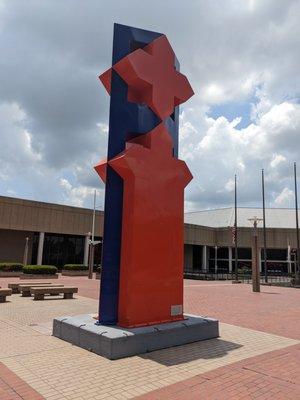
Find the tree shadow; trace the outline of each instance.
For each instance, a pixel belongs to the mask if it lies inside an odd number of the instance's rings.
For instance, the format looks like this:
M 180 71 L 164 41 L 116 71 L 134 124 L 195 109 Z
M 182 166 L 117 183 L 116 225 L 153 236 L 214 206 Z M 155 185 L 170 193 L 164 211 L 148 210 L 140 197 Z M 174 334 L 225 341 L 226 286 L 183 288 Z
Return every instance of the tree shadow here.
M 229 352 L 237 349 L 243 347 L 241 344 L 239 344 L 218 338 L 214 339 L 206 340 L 183 345 L 155 351 L 145 354 L 139 356 L 142 358 L 154 361 L 165 366 L 171 366 L 188 363 L 192 361 L 204 359 L 214 359 L 226 356 Z

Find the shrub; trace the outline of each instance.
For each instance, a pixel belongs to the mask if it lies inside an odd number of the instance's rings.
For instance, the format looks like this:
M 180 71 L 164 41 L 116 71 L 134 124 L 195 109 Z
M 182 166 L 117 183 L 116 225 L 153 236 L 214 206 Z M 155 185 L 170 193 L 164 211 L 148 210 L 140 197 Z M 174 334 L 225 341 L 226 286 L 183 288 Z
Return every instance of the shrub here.
M 65 264 L 63 268 L 63 270 L 78 271 L 86 271 L 88 270 L 88 266 L 81 264 Z
M 53 275 L 57 273 L 57 269 L 55 266 L 45 265 L 28 265 L 23 267 L 23 273 L 25 274 L 29 274 L 48 275 Z
M 250 267 L 243 266 L 242 268 L 238 268 L 238 274 L 251 275 L 252 271 Z
M 0 263 L 0 271 L 13 272 L 22 271 L 23 265 L 24 264 L 9 262 L 3 262 L 5 263 Z

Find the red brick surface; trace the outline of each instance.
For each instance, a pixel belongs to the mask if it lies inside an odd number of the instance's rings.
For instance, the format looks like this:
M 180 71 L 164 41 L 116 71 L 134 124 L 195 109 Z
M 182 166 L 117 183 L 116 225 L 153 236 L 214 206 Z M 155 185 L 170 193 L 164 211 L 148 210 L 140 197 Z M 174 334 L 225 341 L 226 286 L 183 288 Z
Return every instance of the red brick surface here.
M 222 322 L 275 334 L 296 339 L 300 339 L 300 289 L 277 287 L 261 286 L 261 293 L 253 293 L 251 289 L 251 285 L 245 284 L 238 284 L 234 285 L 229 281 L 222 282 L 220 281 L 209 282 L 192 280 L 185 280 L 185 300 L 184 307 L 185 313 L 204 315 L 217 318 Z M 99 280 L 90 280 L 86 277 L 61 277 L 57 280 L 53 280 L 54 283 L 60 283 L 79 287 L 79 295 L 95 299 L 99 299 L 99 288 L 100 284 Z M 5 288 L 9 282 L 21 281 L 17 278 L 1 278 L 0 283 Z
M 300 290 L 292 288 L 261 286 L 261 293 L 253 293 L 250 285 L 246 284 L 217 283 L 185 280 L 185 312 L 196 314 L 205 315 L 216 318 L 223 322 L 256 330 L 262 331 L 296 339 L 300 339 Z
M 269 353 L 232 364 L 161 389 L 140 397 L 144 400 L 165 399 L 209 400 L 254 399 L 264 400 L 269 399 L 281 399 L 300 400 L 300 344 L 282 350 Z M 185 280 L 185 312 L 188 313 L 214 317 L 223 322 L 300 340 L 300 289 L 261 286 L 261 293 L 252 293 L 251 286 L 247 284 L 232 285 L 231 282 L 208 282 L 189 280 Z M 8 380 L 9 373 L 1 366 L 0 371 L 0 400 L 25 399 L 35 400 L 43 398 L 36 393 L 28 395 L 31 388 L 14 375 L 14 379 Z M 75 285 L 79 287 L 79 295 L 95 299 L 99 298 L 99 280 L 90 280 L 85 277 L 61 277 L 53 283 L 62 283 L 68 285 Z M 19 281 L 19 279 L 1 279 L 0 285 L 6 288 L 7 282 Z
M 26 383 L 15 374 L 7 368 L 4 364 L 0 363 L 0 399 L 3 400 L 43 400 L 44 398 Z
M 211 371 L 149 393 L 135 398 L 141 400 L 240 400 L 254 399 L 265 400 L 269 399 L 280 400 L 296 400 L 300 399 L 300 345 L 295 345 L 282 350 L 276 351 L 251 358 L 223 367 Z

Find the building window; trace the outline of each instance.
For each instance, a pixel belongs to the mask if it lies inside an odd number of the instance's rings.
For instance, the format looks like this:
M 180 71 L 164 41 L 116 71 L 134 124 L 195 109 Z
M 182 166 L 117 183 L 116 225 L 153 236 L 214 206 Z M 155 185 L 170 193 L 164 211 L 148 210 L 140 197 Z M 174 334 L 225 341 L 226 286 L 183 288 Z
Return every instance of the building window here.
M 83 236 L 71 235 L 61 235 L 46 233 L 44 238 L 43 261 L 42 261 L 44 265 L 54 265 L 58 267 L 61 267 L 66 264 L 70 263 L 79 264 L 83 264 L 84 250 L 84 245 L 85 239 Z M 33 241 L 32 263 L 36 263 L 37 259 L 37 253 L 39 237 L 39 233 L 35 233 Z

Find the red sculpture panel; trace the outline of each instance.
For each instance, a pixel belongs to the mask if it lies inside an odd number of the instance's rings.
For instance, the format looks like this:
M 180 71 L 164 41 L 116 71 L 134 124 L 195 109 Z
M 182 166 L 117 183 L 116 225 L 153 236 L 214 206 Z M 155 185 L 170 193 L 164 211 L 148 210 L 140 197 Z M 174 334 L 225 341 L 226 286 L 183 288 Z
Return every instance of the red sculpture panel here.
M 130 327 L 183 319 L 183 216 L 184 188 L 192 178 L 188 168 L 184 162 L 173 157 L 172 152 L 173 147 L 172 140 L 165 126 L 161 124 L 149 133 L 127 143 L 127 149 L 108 163 L 123 178 L 124 184 L 121 258 L 120 275 L 118 320 L 120 326 Z
M 173 112 L 175 107 L 188 100 L 194 93 L 186 77 L 174 68 L 175 55 L 166 36 L 163 35 L 142 49 L 136 50 L 114 65 L 113 68 L 122 78 L 128 85 L 128 101 L 136 103 L 146 103 L 162 120 L 170 116 Z M 110 92 L 111 68 L 99 77 L 109 94 Z

